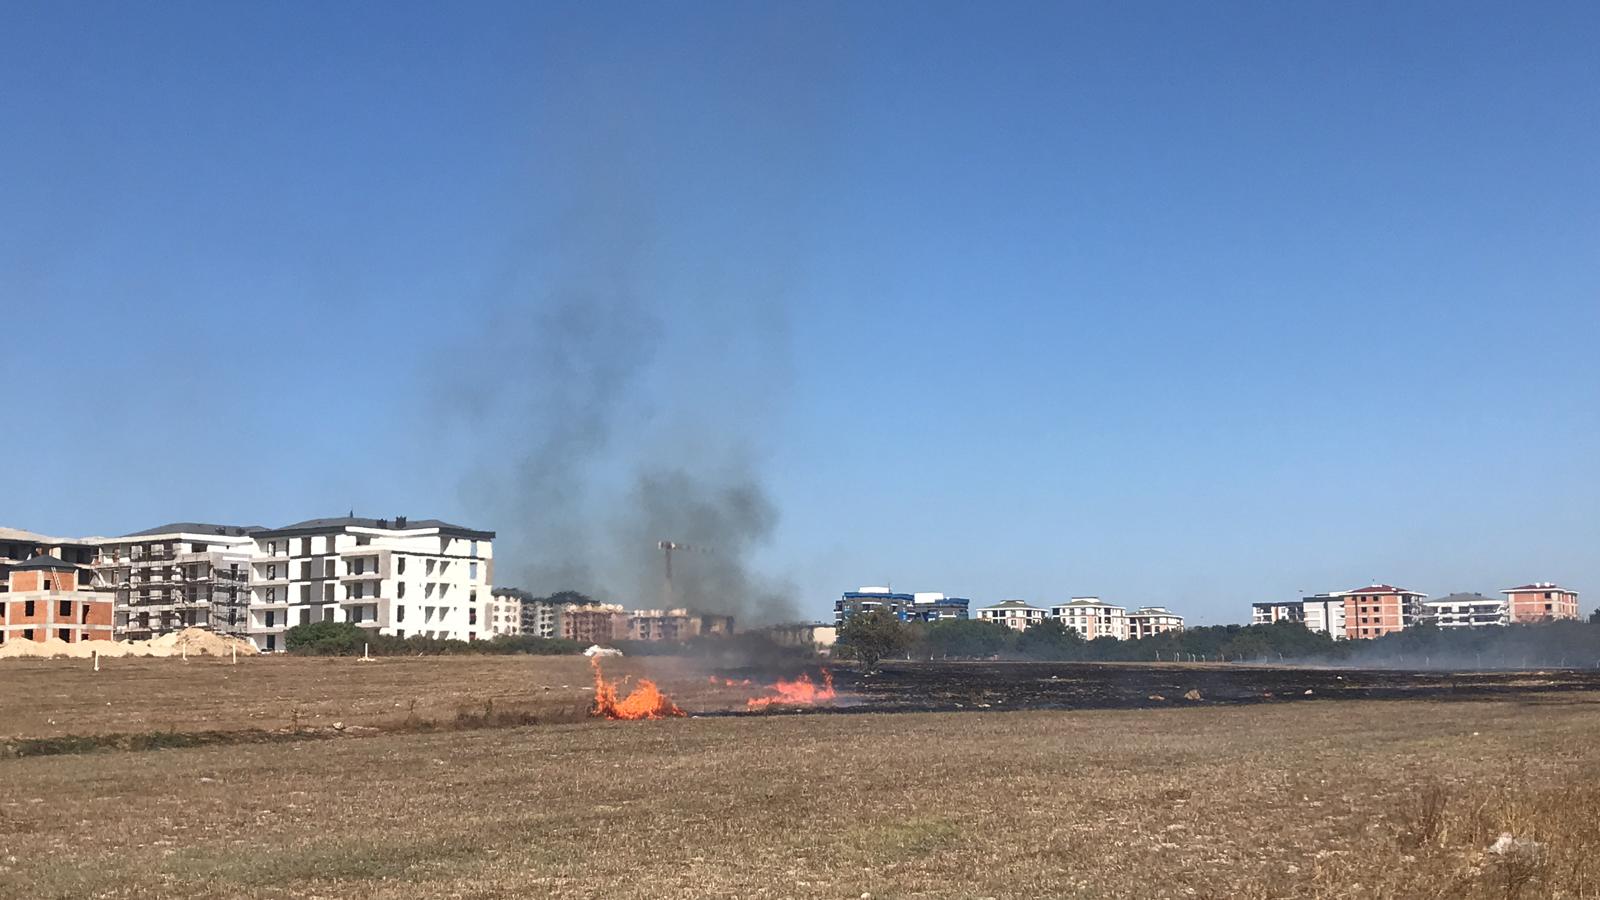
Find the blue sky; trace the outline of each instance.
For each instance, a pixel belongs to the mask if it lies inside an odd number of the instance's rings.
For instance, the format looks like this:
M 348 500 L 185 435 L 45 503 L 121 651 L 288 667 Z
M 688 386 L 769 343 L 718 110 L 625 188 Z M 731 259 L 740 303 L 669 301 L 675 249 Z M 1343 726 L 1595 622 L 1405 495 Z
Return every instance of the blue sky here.
M 840 590 L 867 584 L 1050 603 L 1078 593 L 1175 607 L 1199 623 L 1242 620 L 1251 602 L 1383 580 L 1437 594 L 1552 578 L 1600 599 L 1600 165 L 1600 12 L 1591 4 L 1002 4 L 396 5 L 176 4 L 13 4 L 0 38 L 0 293 L 12 334 L 0 366 L 17 414 L 6 431 L 0 524 L 53 533 L 119 533 L 178 518 L 273 524 L 326 514 L 438 516 L 502 532 L 500 581 L 516 580 L 513 547 L 542 511 L 505 502 L 506 471 L 553 424 L 522 355 L 549 353 L 540 311 L 596 284 L 625 283 L 629 299 L 587 351 L 626 368 L 579 474 L 599 508 L 626 502 L 623 487 L 641 461 L 758 477 L 780 517 L 751 563 L 820 617 Z M 599 521 L 573 526 L 598 543 L 612 533 Z

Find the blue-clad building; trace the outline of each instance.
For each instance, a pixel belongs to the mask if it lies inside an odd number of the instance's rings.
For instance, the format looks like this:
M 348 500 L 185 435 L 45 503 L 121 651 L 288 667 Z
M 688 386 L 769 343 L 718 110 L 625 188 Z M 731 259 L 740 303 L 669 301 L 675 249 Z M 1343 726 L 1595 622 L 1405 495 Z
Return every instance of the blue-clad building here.
M 932 622 L 948 619 L 967 619 L 969 615 L 970 599 L 949 597 L 943 594 L 931 592 L 897 593 L 886 587 L 863 587 L 855 591 L 844 592 L 835 604 L 835 622 L 840 625 L 851 616 L 876 609 L 886 609 L 901 621 L 919 621 Z

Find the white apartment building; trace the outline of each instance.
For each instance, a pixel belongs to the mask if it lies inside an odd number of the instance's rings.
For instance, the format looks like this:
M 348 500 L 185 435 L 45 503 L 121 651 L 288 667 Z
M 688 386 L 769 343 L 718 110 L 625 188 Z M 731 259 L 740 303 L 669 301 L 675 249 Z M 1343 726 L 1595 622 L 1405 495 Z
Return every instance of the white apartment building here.
M 436 520 L 378 519 L 344 517 L 312 520 L 253 533 L 255 551 L 252 559 L 249 639 L 262 651 L 284 650 L 283 636 L 289 627 L 320 621 L 350 622 L 385 635 L 471 640 L 490 636 L 493 532 L 472 530 Z
M 247 635 L 249 622 L 251 561 L 256 548 L 252 533 L 261 530 L 259 526 L 234 526 L 189 522 L 164 525 L 120 537 L 88 539 L 98 545 L 93 565 L 96 589 L 114 592 L 114 622 L 116 639 L 141 640 L 190 627 L 205 627 L 222 634 Z
M 1126 614 L 1128 639 L 1139 639 L 1149 637 L 1172 631 L 1182 631 L 1184 627 L 1184 618 L 1163 607 L 1155 606 L 1140 608 Z
M 1305 618 L 1304 602 L 1297 600 L 1280 602 L 1274 601 L 1252 603 L 1252 625 L 1273 624 L 1279 622 L 1303 622 Z
M 1475 593 L 1455 593 L 1437 599 L 1423 601 L 1423 621 L 1433 623 L 1442 628 L 1455 628 L 1505 625 L 1510 623 L 1510 604 L 1505 597 L 1490 597 Z
M 1327 593 L 1306 597 L 1300 602 L 1303 613 L 1303 624 L 1310 631 L 1329 634 L 1335 641 L 1347 639 L 1345 605 L 1343 593 Z
M 1122 641 L 1129 636 L 1127 614 L 1125 608 L 1104 602 L 1096 597 L 1078 597 L 1051 608 L 1051 616 L 1075 631 L 1087 641 L 1102 637 L 1113 637 Z
M 1032 606 L 1020 600 L 1007 600 L 1000 603 L 979 608 L 979 620 L 996 622 L 1020 631 L 1047 618 L 1047 610 Z
M 524 601 L 525 593 L 513 588 L 493 588 L 490 593 L 489 622 L 491 635 L 520 636 L 523 632 Z

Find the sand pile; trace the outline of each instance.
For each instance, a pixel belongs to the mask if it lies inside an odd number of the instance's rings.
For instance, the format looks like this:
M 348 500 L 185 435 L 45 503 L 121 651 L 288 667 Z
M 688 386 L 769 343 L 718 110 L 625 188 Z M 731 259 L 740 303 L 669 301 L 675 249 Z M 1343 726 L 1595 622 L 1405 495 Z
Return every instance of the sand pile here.
M 180 632 L 163 635 L 147 641 L 120 642 L 97 640 L 69 643 L 53 637 L 41 642 L 13 638 L 0 646 L 0 658 L 50 658 L 57 657 L 88 659 L 97 651 L 103 659 L 129 656 L 166 658 L 186 655 L 227 657 L 236 651 L 239 656 L 259 656 L 259 651 L 247 641 L 236 637 L 220 635 L 198 628 L 187 628 Z

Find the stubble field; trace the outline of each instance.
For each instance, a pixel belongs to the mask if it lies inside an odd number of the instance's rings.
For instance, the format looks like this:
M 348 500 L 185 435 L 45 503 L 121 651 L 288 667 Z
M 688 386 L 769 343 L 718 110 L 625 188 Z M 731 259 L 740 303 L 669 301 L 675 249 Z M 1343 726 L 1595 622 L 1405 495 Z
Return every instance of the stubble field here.
M 1596 897 L 1600 875 L 1600 695 L 1576 690 L 1492 699 L 1173 704 L 1147 709 L 881 713 L 689 718 L 652 722 L 586 721 L 588 667 L 582 660 L 477 658 L 449 660 L 189 662 L 143 661 L 114 678 L 48 662 L 0 669 L 0 737 L 13 738 L 147 730 L 315 729 L 307 737 L 140 752 L 98 752 L 0 759 L 0 895 L 20 897 L 878 897 Z M 684 661 L 626 660 L 608 671 L 652 674 L 689 709 L 737 709 L 747 689 L 717 686 Z M 511 727 L 466 713 L 486 704 L 537 716 L 540 724 Z

